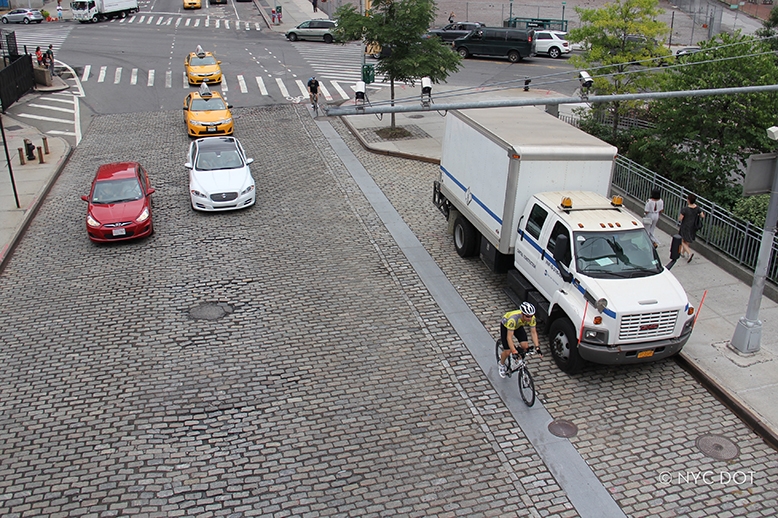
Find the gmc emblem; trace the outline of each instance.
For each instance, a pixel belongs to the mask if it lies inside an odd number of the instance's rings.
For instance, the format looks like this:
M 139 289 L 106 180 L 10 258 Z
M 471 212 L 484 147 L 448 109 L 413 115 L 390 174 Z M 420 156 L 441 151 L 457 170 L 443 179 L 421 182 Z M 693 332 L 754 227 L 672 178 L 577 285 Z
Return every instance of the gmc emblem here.
M 640 331 L 645 331 L 658 329 L 659 325 L 655 323 L 653 324 L 649 324 L 641 325 L 640 327 Z

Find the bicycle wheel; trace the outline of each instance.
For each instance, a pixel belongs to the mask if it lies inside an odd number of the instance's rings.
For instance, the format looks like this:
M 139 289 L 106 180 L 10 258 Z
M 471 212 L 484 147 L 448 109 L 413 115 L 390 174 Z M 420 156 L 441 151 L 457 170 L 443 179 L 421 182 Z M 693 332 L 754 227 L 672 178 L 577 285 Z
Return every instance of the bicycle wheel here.
M 499 362 L 500 360 L 501 354 L 503 350 L 502 346 L 502 342 L 501 339 L 496 340 L 495 349 L 496 360 Z
M 535 399 L 535 393 L 534 382 L 530 373 L 526 366 L 519 367 L 518 382 L 519 390 L 522 398 L 526 405 L 530 407 L 534 405 Z

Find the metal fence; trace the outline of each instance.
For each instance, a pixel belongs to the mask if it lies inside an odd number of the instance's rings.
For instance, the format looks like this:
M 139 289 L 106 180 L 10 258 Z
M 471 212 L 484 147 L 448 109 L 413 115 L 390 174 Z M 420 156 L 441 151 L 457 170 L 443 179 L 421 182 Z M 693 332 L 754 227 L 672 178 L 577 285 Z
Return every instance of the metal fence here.
M 697 234 L 698 238 L 752 272 L 755 268 L 762 237 L 763 230 L 749 222 L 738 218 L 709 200 L 698 197 L 697 204 L 705 213 L 704 226 Z M 661 217 L 674 224 L 678 219 L 681 210 L 686 204 L 686 198 L 691 191 L 622 156 L 617 156 L 613 184 L 623 190 L 629 195 L 643 202 L 648 199 L 652 189 L 659 189 L 664 205 L 664 213 Z M 778 282 L 778 266 L 776 259 L 777 242 L 774 238 L 767 275 L 771 281 Z

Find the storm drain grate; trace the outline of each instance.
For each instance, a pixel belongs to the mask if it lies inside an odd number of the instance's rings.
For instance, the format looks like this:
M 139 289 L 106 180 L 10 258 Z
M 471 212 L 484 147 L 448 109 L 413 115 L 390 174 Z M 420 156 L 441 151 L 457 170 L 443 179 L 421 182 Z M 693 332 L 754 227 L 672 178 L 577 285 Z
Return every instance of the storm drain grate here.
M 709 434 L 698 437 L 695 443 L 698 449 L 707 456 L 717 460 L 728 460 L 733 459 L 739 456 L 739 447 L 727 438 L 721 436 Z
M 560 419 L 551 422 L 548 426 L 549 432 L 556 436 L 568 438 L 573 437 L 577 435 L 578 429 L 576 425 L 569 421 Z
M 198 320 L 208 320 L 212 321 L 217 320 L 233 312 L 233 307 L 228 304 L 222 303 L 203 303 L 189 310 L 189 314 L 191 318 Z
M 406 116 L 411 119 L 420 119 L 424 117 L 424 115 L 418 114 L 415 114 L 411 115 Z

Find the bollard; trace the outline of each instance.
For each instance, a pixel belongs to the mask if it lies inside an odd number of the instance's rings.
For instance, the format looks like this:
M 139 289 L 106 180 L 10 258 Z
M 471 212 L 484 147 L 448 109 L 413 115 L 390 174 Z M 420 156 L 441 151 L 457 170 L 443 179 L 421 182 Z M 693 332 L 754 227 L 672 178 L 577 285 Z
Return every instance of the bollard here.
M 20 147 L 19 149 L 18 147 L 19 156 L 21 165 L 25 165 L 25 160 L 24 149 Z
M 42 148 L 41 147 L 37 147 L 37 150 L 39 159 L 39 163 L 41 164 L 45 163 L 44 161 L 44 157 L 42 152 Z
M 45 154 L 50 154 L 49 148 L 48 145 L 48 141 L 46 136 L 43 136 L 42 138 L 43 146 Z

